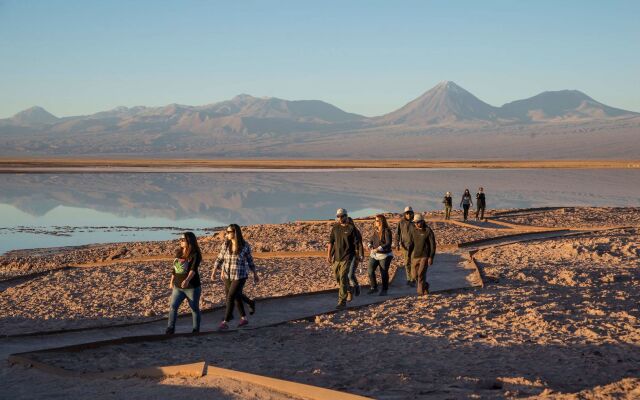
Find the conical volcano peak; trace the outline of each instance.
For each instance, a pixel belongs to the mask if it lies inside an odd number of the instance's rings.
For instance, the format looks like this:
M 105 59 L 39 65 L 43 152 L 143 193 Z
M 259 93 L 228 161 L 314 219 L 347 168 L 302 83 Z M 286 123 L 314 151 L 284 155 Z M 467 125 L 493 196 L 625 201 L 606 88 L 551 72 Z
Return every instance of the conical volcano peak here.
M 41 107 L 37 106 L 33 106 L 16 114 L 11 119 L 20 124 L 27 125 L 37 125 L 54 123 L 58 121 L 58 118 Z
M 476 120 L 485 121 L 493 121 L 496 116 L 496 108 L 480 100 L 472 94 L 451 81 L 442 81 L 425 93 L 400 109 L 382 117 L 383 122 L 393 124 L 426 125 Z

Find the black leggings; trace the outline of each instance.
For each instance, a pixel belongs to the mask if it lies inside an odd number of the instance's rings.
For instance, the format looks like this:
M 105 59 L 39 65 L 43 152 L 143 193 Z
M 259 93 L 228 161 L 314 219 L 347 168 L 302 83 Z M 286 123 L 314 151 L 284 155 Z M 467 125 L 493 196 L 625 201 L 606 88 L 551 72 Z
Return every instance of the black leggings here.
M 468 214 L 470 206 L 469 204 L 463 204 L 463 214 L 464 212 L 463 219 L 466 221 L 468 217 Z
M 243 278 L 238 280 L 225 279 L 226 310 L 225 316 L 224 320 L 228 322 L 233 319 L 233 308 L 235 303 L 241 317 L 245 317 L 246 315 L 244 308 L 243 302 L 251 303 L 251 300 L 243 294 L 243 288 L 246 282 L 247 278 Z

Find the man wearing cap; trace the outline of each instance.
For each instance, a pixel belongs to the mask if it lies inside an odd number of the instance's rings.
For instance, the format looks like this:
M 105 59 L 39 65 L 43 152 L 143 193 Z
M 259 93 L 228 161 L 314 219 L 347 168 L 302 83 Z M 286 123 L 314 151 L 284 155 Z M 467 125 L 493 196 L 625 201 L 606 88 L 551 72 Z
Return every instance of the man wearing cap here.
M 396 235 L 396 250 L 400 250 L 400 247 L 402 247 L 407 280 L 407 285 L 412 286 L 415 284 L 414 275 L 412 271 L 410 242 L 411 232 L 414 228 L 412 221 L 414 214 L 413 210 L 411 206 L 405 207 L 403 217 L 398 224 Z
M 450 220 L 450 218 L 452 207 L 452 197 L 450 192 L 446 192 L 442 202 L 445 206 L 445 220 Z
M 327 251 L 327 262 L 333 266 L 335 278 L 339 286 L 337 310 L 346 308 L 346 304 L 349 287 L 349 280 L 348 276 L 351 263 L 356 254 L 356 249 L 358 245 L 358 237 L 355 231 L 355 227 L 348 222 L 347 209 L 339 208 L 336 213 L 336 219 L 337 223 L 333 225 L 330 235 Z
M 411 232 L 410 241 L 412 251 L 411 255 L 411 259 L 413 266 L 414 278 L 417 282 L 417 291 L 418 295 L 427 295 L 429 286 L 426 280 L 427 268 L 432 265 L 436 249 L 436 245 L 435 236 L 433 232 L 427 225 L 422 214 L 419 213 L 414 216 L 413 220 L 415 227 Z

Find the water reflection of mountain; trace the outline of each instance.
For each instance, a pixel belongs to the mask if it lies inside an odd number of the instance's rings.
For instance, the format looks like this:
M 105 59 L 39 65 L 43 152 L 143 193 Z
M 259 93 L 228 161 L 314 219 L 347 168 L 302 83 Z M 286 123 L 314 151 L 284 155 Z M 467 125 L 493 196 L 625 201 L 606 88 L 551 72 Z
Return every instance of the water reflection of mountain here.
M 270 173 L 227 173 L 67 174 L 0 174 L 0 202 L 13 205 L 30 214 L 40 216 L 59 205 L 93 209 L 121 216 L 148 217 L 162 217 L 174 220 L 193 218 L 221 221 L 235 221 L 243 224 L 286 221 L 311 218 L 331 218 L 337 207 L 345 207 L 350 210 L 369 209 L 398 210 L 408 203 L 419 209 L 439 209 L 442 194 L 448 190 L 454 192 L 454 202 L 459 201 L 460 194 L 466 186 L 474 193 L 479 185 L 483 185 L 488 193 L 489 207 L 496 208 L 559 205 L 639 205 L 640 171 L 628 170 L 449 170 L 395 171 L 365 171 Z

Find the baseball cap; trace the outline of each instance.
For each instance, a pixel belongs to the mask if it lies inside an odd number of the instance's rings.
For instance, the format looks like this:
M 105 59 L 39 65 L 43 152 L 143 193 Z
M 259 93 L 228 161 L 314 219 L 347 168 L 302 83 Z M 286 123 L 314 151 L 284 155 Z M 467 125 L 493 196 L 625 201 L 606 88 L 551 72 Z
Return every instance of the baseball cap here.
M 339 208 L 336 212 L 336 216 L 347 215 L 347 210 L 343 208 Z
M 404 208 L 404 212 L 406 213 L 409 212 L 413 212 L 413 210 L 411 206 L 407 206 Z
M 414 215 L 413 221 L 414 223 L 422 221 L 424 221 L 424 216 L 420 213 L 418 213 Z

